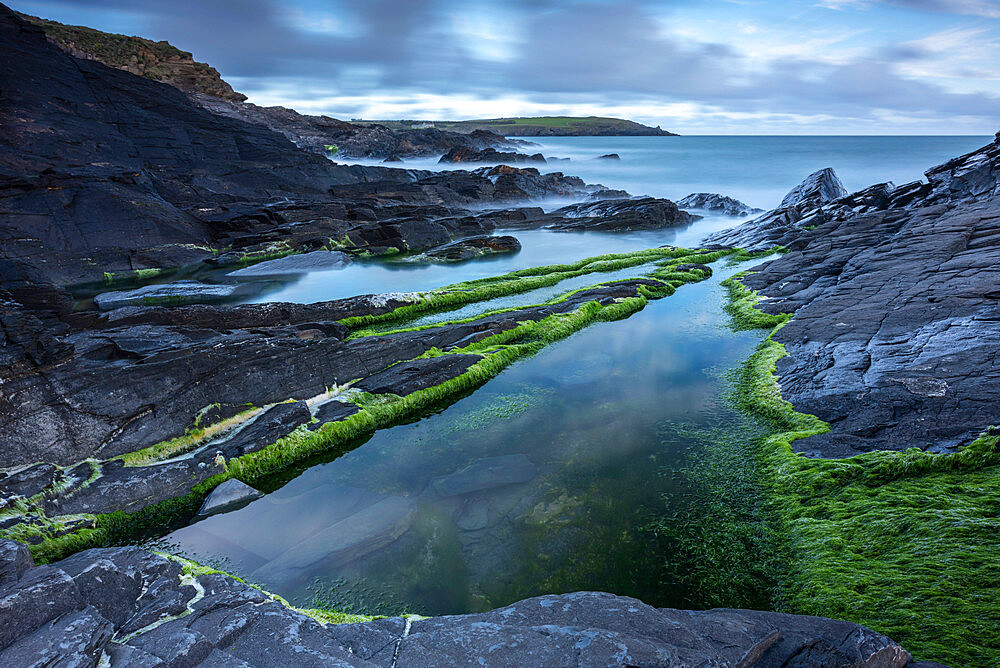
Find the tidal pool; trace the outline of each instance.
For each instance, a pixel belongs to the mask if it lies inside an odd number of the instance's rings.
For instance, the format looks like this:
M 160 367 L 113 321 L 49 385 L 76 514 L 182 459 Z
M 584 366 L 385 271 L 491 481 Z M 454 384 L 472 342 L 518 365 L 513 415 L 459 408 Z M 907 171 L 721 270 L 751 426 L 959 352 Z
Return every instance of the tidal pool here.
M 596 324 L 515 364 L 469 396 L 419 421 L 383 430 L 331 461 L 319 462 L 274 482 L 269 494 L 238 511 L 212 517 L 170 533 L 158 546 L 224 569 L 304 606 L 318 604 L 347 612 L 447 614 L 489 609 L 532 595 L 580 590 L 601 590 L 636 596 L 660 606 L 679 601 L 685 594 L 661 577 L 662 556 L 653 551 L 642 527 L 688 492 L 668 474 L 682 465 L 688 445 L 669 425 L 708 426 L 731 412 L 723 400 L 721 372 L 746 358 L 761 338 L 760 332 L 734 334 L 726 328 L 721 280 L 737 271 L 719 262 L 713 279 L 684 287 L 624 321 Z

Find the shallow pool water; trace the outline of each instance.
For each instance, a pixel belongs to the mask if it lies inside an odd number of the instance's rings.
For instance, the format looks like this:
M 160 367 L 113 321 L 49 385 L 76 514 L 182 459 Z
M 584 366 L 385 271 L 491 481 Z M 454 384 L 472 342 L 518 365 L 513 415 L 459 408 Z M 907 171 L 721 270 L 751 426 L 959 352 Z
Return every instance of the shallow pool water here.
M 420 421 L 383 430 L 336 459 L 315 464 L 241 510 L 206 519 L 171 533 L 159 545 L 230 571 L 302 605 L 317 603 L 352 612 L 445 614 L 487 609 L 540 593 L 599 589 L 637 596 L 664 606 L 684 596 L 659 579 L 659 556 L 651 551 L 641 527 L 664 508 L 663 495 L 684 495 L 665 473 L 681 464 L 685 443 L 661 434 L 669 423 L 707 424 L 730 411 L 721 399 L 721 371 L 746 358 L 762 336 L 759 332 L 734 334 L 725 327 L 721 279 L 737 271 L 717 262 L 713 279 L 684 287 L 624 321 L 596 324 L 515 364 L 469 396 Z

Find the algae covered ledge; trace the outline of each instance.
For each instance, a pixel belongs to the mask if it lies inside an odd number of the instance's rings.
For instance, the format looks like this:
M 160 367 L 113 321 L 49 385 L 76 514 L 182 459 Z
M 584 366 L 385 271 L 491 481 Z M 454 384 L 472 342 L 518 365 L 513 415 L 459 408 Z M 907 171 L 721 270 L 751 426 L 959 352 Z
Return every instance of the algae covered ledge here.
M 841 459 L 810 458 L 793 451 L 792 442 L 827 432 L 830 426 L 814 416 L 803 414 L 782 398 L 775 363 L 788 352 L 773 336 L 793 315 L 771 315 L 754 308 L 760 297 L 741 283 L 738 276 L 723 282 L 729 292 L 728 310 L 735 328 L 767 328 L 772 330 L 748 360 L 732 373 L 734 404 L 761 422 L 765 431 L 753 437 L 751 446 L 742 445 L 742 455 L 755 458 L 754 467 L 727 470 L 727 485 L 757 483 L 762 507 L 738 528 L 752 524 L 768 535 L 761 544 L 772 553 L 760 556 L 768 565 L 774 607 L 783 612 L 846 619 L 885 634 L 908 647 L 917 658 L 964 666 L 997 664 L 1000 659 L 1000 584 L 994 550 L 1000 524 L 1000 429 L 985 424 L 983 434 L 954 453 L 934 454 L 912 447 L 903 451 L 876 451 Z

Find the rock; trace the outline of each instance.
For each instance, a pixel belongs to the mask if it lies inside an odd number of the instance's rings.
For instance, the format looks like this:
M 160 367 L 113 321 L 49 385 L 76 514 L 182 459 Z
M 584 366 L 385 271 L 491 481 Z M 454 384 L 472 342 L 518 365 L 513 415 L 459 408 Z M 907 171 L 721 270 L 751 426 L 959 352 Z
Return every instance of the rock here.
M 514 236 L 489 236 L 487 237 L 472 237 L 453 242 L 426 252 L 420 257 L 439 262 L 458 262 L 490 255 L 510 253 L 515 253 L 521 250 L 521 243 Z
M 536 471 L 535 465 L 523 454 L 506 455 L 486 458 L 473 462 L 457 472 L 433 480 L 432 485 L 439 495 L 446 497 L 461 495 L 505 485 L 526 482 L 534 478 Z
M 292 432 L 295 428 L 310 421 L 312 416 L 305 402 L 295 401 L 276 404 L 220 442 L 214 443 L 211 449 L 204 453 L 203 460 L 212 460 L 216 450 L 222 451 L 225 457 L 232 458 L 260 450 Z
M 455 354 L 429 358 L 416 359 L 396 364 L 383 371 L 363 379 L 355 384 L 357 388 L 374 393 L 390 393 L 403 396 L 419 390 L 434 386 L 460 375 L 482 358 L 478 355 Z
M 737 217 L 743 217 L 759 213 L 764 210 L 751 207 L 733 198 L 713 193 L 692 193 L 677 202 L 678 207 L 686 209 L 690 208 L 716 212 L 726 215 Z
M 110 642 L 114 629 L 113 624 L 99 615 L 92 606 L 82 610 L 64 614 L 30 633 L 19 638 L 0 653 L 0 665 L 11 666 L 97 666 L 104 647 Z
M 1000 342 L 996 331 L 998 286 L 1000 282 L 1000 205 L 984 175 L 1000 183 L 1000 149 L 995 143 L 933 171 L 936 185 L 916 188 L 881 184 L 825 205 L 829 218 L 811 236 L 789 236 L 793 252 L 756 269 L 742 281 L 768 298 L 759 307 L 770 313 L 789 312 L 796 316 L 773 337 L 785 345 L 789 355 L 778 362 L 777 373 L 783 396 L 801 411 L 814 414 L 831 424 L 831 432 L 796 441 L 794 447 L 808 456 L 843 457 L 874 450 L 899 450 L 915 446 L 937 452 L 953 451 L 977 436 L 987 425 L 997 423 L 996 405 L 1000 405 L 1000 374 L 992 362 Z
M 342 420 L 358 412 L 359 408 L 354 404 L 333 400 L 320 405 L 316 410 L 314 416 L 320 424 L 328 422 L 333 422 Z
M 456 519 L 456 525 L 463 531 L 473 531 L 485 528 L 489 523 L 489 506 L 485 501 L 477 500 L 468 505 L 464 506 Z
M 685 225 L 700 218 L 680 210 L 671 200 L 652 198 L 604 200 L 572 205 L 558 209 L 553 213 L 558 216 L 564 216 L 566 220 L 545 225 L 548 229 L 565 230 L 583 230 L 622 231 L 656 229 Z
M 263 496 L 260 492 L 239 480 L 232 478 L 227 480 L 214 489 L 204 501 L 197 515 L 199 517 L 206 517 L 214 514 L 227 512 L 238 509 Z
M 619 154 L 615 153 L 611 153 L 609 154 L 602 155 L 595 159 L 602 160 L 621 160 Z
M 151 285 L 132 290 L 101 293 L 94 298 L 95 303 L 101 310 L 108 310 L 135 305 L 152 305 L 185 304 L 214 301 L 232 297 L 237 293 L 238 286 L 230 284 L 206 284 L 191 280 L 186 280 L 163 284 Z
M 490 612 L 404 621 L 398 617 L 357 624 L 323 625 L 250 586 L 221 574 L 185 575 L 179 564 L 135 547 L 90 549 L 54 565 L 30 568 L 14 589 L 4 588 L 0 615 L 9 614 L 0 630 L 0 661 L 13 666 L 73 661 L 73 665 L 95 665 L 103 650 L 113 665 L 294 666 L 559 665 L 759 665 L 915 668 L 904 649 L 884 636 L 851 623 L 819 618 L 746 610 L 689 611 L 653 608 L 635 599 L 590 591 L 530 598 Z M 391 496 L 310 539 L 305 551 L 288 550 L 288 567 L 344 558 L 344 550 L 376 549 L 407 523 L 414 502 Z
M 23 576 L 26 571 L 34 566 L 32 557 L 26 545 L 19 542 L 8 540 L 0 540 L 0 589 L 14 584 Z
M 515 152 L 500 152 L 493 148 L 488 148 L 476 151 L 469 147 L 455 147 L 439 159 L 439 163 L 517 164 L 531 162 L 546 163 L 545 157 L 539 153 L 528 155 Z
M 228 273 L 227 276 L 239 278 L 281 276 L 302 274 L 314 271 L 323 271 L 342 268 L 351 262 L 350 256 L 342 252 L 336 251 L 324 251 L 320 250 L 302 254 L 291 255 L 281 258 L 266 261 Z
M 293 546 L 254 572 L 252 576 L 260 581 L 288 586 L 307 577 L 313 568 L 321 565 L 329 570 L 360 558 L 393 542 L 408 529 L 416 507 L 412 500 L 404 497 L 388 497 L 377 502 L 311 536 L 301 543 Z
M 833 201 L 849 194 L 832 168 L 825 168 L 810 175 L 802 182 L 790 191 L 783 199 L 778 208 L 785 208 L 809 206 L 811 207 Z

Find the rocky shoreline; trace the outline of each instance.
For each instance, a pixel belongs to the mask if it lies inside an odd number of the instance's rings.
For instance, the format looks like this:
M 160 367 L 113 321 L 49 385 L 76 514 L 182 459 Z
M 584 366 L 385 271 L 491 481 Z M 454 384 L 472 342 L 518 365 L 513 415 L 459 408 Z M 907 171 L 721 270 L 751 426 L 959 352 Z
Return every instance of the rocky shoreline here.
M 544 267 L 422 293 L 366 295 L 318 304 L 179 305 L 105 297 L 107 312 L 77 308 L 71 289 L 83 285 L 134 287 L 193 267 L 245 268 L 267 273 L 284 258 L 405 254 L 423 260 L 467 260 L 489 252 L 511 252 L 520 246 L 513 236 L 494 236 L 497 229 L 629 231 L 683 226 L 698 218 L 667 199 L 635 198 L 560 173 L 502 166 L 434 173 L 380 167 L 341 166 L 323 156 L 333 137 L 344 155 L 474 155 L 517 145 L 491 134 L 361 128 L 230 99 L 186 92 L 93 60 L 73 57 L 0 4 L 0 657 L 7 666 L 67 659 L 78 665 L 436 665 L 480 661 L 493 665 L 929 666 L 881 634 L 845 621 L 745 610 L 659 611 L 633 599 L 588 592 L 521 601 L 487 614 L 360 621 L 326 611 L 295 611 L 279 599 L 222 574 L 121 545 L 195 516 L 212 490 L 254 484 L 317 454 L 471 391 L 513 362 L 596 321 L 622 318 L 711 274 L 715 260 L 748 258 L 747 251 L 789 251 L 741 277 L 767 326 L 778 325 L 766 345 L 783 346 L 773 392 L 829 428 L 787 437 L 790 447 L 816 461 L 919 448 L 925 457 L 965 457 L 961 466 L 996 467 L 999 451 L 992 440 L 972 465 L 967 446 L 996 422 L 1000 141 L 927 172 L 927 181 L 896 187 L 886 183 L 849 195 L 830 169 L 814 173 L 773 210 L 689 250 L 666 247 Z M 634 279 L 592 285 L 564 297 L 451 322 L 412 327 L 411 319 L 503 296 L 527 293 L 563 279 L 640 266 Z M 753 214 L 735 199 L 697 193 L 683 205 L 740 216 Z M 518 206 L 548 196 L 577 202 L 553 211 Z

